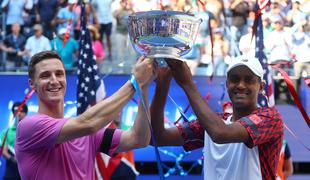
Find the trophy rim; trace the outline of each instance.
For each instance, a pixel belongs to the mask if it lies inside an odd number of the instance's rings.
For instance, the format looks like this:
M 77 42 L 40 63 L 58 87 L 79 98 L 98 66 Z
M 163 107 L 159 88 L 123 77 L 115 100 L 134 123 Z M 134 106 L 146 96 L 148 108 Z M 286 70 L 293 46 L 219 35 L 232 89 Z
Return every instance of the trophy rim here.
M 176 18 L 181 19 L 185 20 L 187 19 L 194 20 L 196 22 L 202 22 L 202 19 L 198 17 L 197 17 L 193 14 L 192 13 L 188 13 L 180 11 L 166 10 L 152 10 L 148 11 L 145 11 L 135 12 L 127 16 L 130 18 L 145 18 L 145 14 L 147 13 L 149 15 L 146 17 L 153 17 L 166 15 L 170 17 L 178 17 Z
M 172 59 L 177 60 L 179 60 L 183 62 L 187 60 L 186 59 L 180 56 L 176 56 L 167 54 L 154 54 L 150 55 L 146 55 L 146 57 L 157 59 L 155 58 L 164 58 L 166 60 Z

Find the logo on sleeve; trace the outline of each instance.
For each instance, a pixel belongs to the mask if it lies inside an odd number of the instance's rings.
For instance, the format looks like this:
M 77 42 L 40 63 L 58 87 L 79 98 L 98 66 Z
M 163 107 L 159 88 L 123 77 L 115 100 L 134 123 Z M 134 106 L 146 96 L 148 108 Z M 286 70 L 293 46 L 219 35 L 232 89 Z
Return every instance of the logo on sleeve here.
M 257 125 L 258 124 L 263 120 L 257 115 L 251 115 L 249 118 L 253 123 Z

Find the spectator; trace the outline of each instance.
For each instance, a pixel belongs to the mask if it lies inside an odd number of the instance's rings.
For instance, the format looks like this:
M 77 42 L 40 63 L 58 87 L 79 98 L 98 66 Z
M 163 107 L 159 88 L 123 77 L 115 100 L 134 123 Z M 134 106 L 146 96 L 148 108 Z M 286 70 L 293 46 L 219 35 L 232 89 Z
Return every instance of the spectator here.
M 195 14 L 195 16 L 201 19 L 202 19 L 202 21 L 199 27 L 199 31 L 195 42 L 196 43 L 191 51 L 195 52 L 194 50 L 198 48 L 198 57 L 196 57 L 198 60 L 197 64 L 198 66 L 200 62 L 201 63 L 201 58 L 206 52 L 208 39 L 209 37 L 209 29 L 212 29 L 217 28 L 218 25 L 214 16 L 210 11 L 204 11 L 205 7 L 206 9 L 206 0 L 205 0 L 201 2 L 205 3 L 205 4 L 197 3 L 197 11 Z M 191 71 L 194 72 L 192 66 L 193 65 L 190 65 Z M 209 27 L 209 20 L 210 22 L 210 26 L 212 27 Z M 193 53 L 194 57 L 196 54 Z M 189 57 L 184 56 L 187 58 Z M 204 65 L 200 64 L 201 65 L 203 66 Z M 213 24 L 213 28 L 212 26 Z
M 64 41 L 65 39 L 66 28 L 63 28 L 58 31 L 58 36 L 51 41 L 51 46 L 52 50 L 56 51 L 60 56 L 62 60 L 66 70 L 73 70 L 71 69 L 75 66 L 76 58 L 78 54 L 78 43 L 71 37 L 70 36 L 66 42 Z
M 292 43 L 291 41 L 292 45 L 291 51 L 293 56 L 296 61 L 294 64 L 294 67 L 295 75 L 298 79 L 300 77 L 305 77 L 310 74 L 310 37 L 306 35 L 305 29 L 306 31 L 306 20 L 304 20 L 292 26 L 291 30 L 297 29 L 296 31 L 292 33 L 291 37 Z
M 234 0 L 231 5 L 230 7 L 232 11 L 232 17 L 231 36 L 233 37 L 231 37 L 238 45 L 239 40 L 242 35 L 246 33 L 247 17 L 248 19 L 250 8 L 248 2 L 240 0 Z
M 127 48 L 129 47 L 130 48 L 129 43 L 128 31 L 126 19 L 125 19 L 129 14 L 133 13 L 133 10 L 130 4 L 125 0 L 121 0 L 119 9 L 116 10 L 113 15 L 114 15 L 115 18 L 117 23 L 116 30 L 116 36 L 117 42 L 115 42 L 116 48 L 117 49 L 127 49 L 130 51 L 131 52 L 126 51 L 128 52 L 118 53 L 114 56 L 116 60 L 121 62 L 126 60 L 126 54 L 127 56 L 130 52 L 131 53 L 130 55 L 133 55 L 132 49 L 129 49 Z
M 85 3 L 85 7 L 86 23 L 87 25 L 91 25 L 94 26 L 99 29 L 100 27 L 100 23 L 99 25 L 98 20 L 96 12 L 95 12 L 93 7 L 92 4 L 87 1 Z M 80 31 L 81 13 L 81 7 L 78 3 L 74 9 L 74 10 L 77 15 L 78 19 L 77 23 L 75 23 L 74 30 L 74 38 L 75 40 L 79 40 L 80 36 Z
M 100 23 L 99 25 L 97 14 L 92 4 L 90 3 L 86 3 L 85 9 L 86 11 L 86 16 L 87 24 L 96 26 L 97 29 L 101 28 L 100 27 Z
M 300 2 L 298 0 L 294 0 L 292 8 L 288 13 L 286 17 L 287 21 L 289 24 L 291 26 L 295 24 L 305 20 L 307 16 L 307 13 L 303 12 L 300 8 Z
M 100 35 L 97 28 L 95 26 L 91 25 L 89 25 L 88 28 L 90 31 L 90 33 L 92 41 L 92 46 L 94 54 L 96 57 L 96 61 L 99 66 L 103 60 L 106 58 L 106 54 L 105 53 L 104 48 L 100 39 Z
M 268 36 L 268 33 L 273 31 L 273 27 L 271 26 L 271 22 L 269 17 L 268 14 L 263 14 L 262 17 L 263 30 L 264 38 Z
M 288 11 L 290 11 L 292 8 L 292 0 L 272 0 L 275 1 L 278 3 L 281 10 L 281 13 L 282 11 L 284 15 L 287 15 Z
M 105 46 L 108 50 L 108 59 L 111 60 L 112 60 L 112 43 L 111 41 L 112 25 L 113 18 L 112 13 L 112 4 L 113 0 L 103 0 L 105 1 L 99 0 L 92 0 L 92 2 L 91 2 L 94 8 L 97 13 L 98 21 L 100 25 L 100 29 L 99 30 L 101 38 L 105 38 L 107 43 L 106 42 L 107 46 Z
M 286 22 L 285 18 L 286 16 L 285 12 L 282 11 L 279 2 L 274 1 L 272 2 L 271 2 L 270 6 L 270 10 L 268 12 L 269 17 L 278 16 L 280 17 L 282 22 L 283 22 L 284 25 Z
M 250 26 L 248 26 L 247 31 L 248 29 L 248 33 L 242 36 L 241 37 L 239 43 L 239 50 L 240 50 L 242 54 L 247 54 L 253 56 L 255 56 L 255 36 L 252 35 L 252 27 Z
M 28 11 L 30 11 L 32 9 L 33 5 L 33 0 L 3 0 L 1 4 L 1 9 L 2 7 L 3 12 L 7 12 L 6 15 L 6 31 L 8 34 L 11 33 L 12 28 L 10 27 L 15 23 L 21 24 L 20 25 L 22 30 L 22 28 L 25 22 L 25 19 L 29 18 L 27 10 Z
M 21 179 L 20 175 L 19 175 L 17 163 L 15 155 L 14 147 L 15 143 L 16 131 L 17 125 L 22 119 L 26 117 L 28 110 L 27 104 L 23 105 L 21 109 L 16 115 L 15 122 L 12 127 L 10 127 L 4 131 L 1 135 L 1 140 L 3 141 L 6 131 L 8 131 L 7 138 L 4 146 L 3 153 L 4 158 L 5 156 L 6 162 L 6 168 L 4 178 L 6 180 L 16 180 Z M 15 102 L 12 107 L 12 113 L 15 114 L 18 108 L 21 104 L 21 102 Z
M 48 39 L 52 39 L 53 38 L 53 34 L 55 27 L 53 27 L 51 21 L 55 18 L 58 8 L 58 0 L 37 0 L 37 2 L 35 6 L 36 18 L 37 23 L 40 23 L 43 27 L 44 32 L 43 33 Z
M 24 36 L 20 33 L 21 29 L 20 24 L 16 23 L 15 23 L 11 25 L 12 30 L 12 34 L 10 34 L 6 36 L 1 44 L 1 49 L 5 52 L 7 53 L 7 60 L 5 63 L 5 69 L 10 71 L 12 70 L 16 70 L 16 69 L 21 67 L 24 65 L 23 58 L 25 51 L 24 51 L 26 40 L 25 36 Z
M 68 0 L 68 5 L 65 7 L 60 8 L 59 12 L 58 12 L 54 23 L 57 27 L 57 31 L 64 28 L 68 28 L 70 29 L 70 36 L 74 37 L 74 27 L 78 19 L 78 17 L 75 11 L 74 10 L 76 6 L 77 0 Z M 68 27 L 68 24 L 70 23 L 72 24 Z
M 43 35 L 42 36 L 43 30 L 43 29 L 42 25 L 38 24 L 37 24 L 33 26 L 34 31 L 34 35 L 28 38 L 26 42 L 25 49 L 27 57 L 27 61 L 26 64 L 28 64 L 28 60 L 32 57 L 31 56 L 37 53 L 42 51 L 51 50 L 51 45 L 49 39 Z
M 283 61 L 291 61 L 291 35 L 283 29 L 284 23 L 282 18 L 278 15 L 274 15 L 270 17 L 274 31 L 270 32 L 266 38 L 265 41 L 269 43 L 265 43 L 265 47 L 268 54 L 268 57 L 269 63 L 277 63 Z M 289 72 L 289 75 L 294 75 L 292 67 L 289 66 L 285 67 Z
M 213 49 L 212 51 L 211 41 L 209 38 L 208 40 L 206 48 L 206 54 L 202 56 L 202 60 L 201 61 L 208 64 L 207 71 L 207 75 L 209 76 L 213 75 L 218 76 L 224 76 L 226 71 L 226 66 L 227 66 L 224 60 L 228 55 L 229 49 L 229 45 L 228 41 L 224 38 L 223 31 L 221 28 L 216 28 L 215 30 L 214 28 L 213 41 Z M 212 64 L 212 52 L 213 50 L 213 55 L 214 61 Z

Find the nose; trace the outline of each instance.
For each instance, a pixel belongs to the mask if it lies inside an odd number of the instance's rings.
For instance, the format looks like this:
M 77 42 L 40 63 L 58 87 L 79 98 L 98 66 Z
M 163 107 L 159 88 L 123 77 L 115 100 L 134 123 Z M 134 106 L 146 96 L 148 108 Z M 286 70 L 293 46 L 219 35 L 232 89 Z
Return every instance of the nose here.
M 53 84 L 58 82 L 57 76 L 53 73 L 52 73 L 50 77 L 50 83 Z
M 237 88 L 240 89 L 245 89 L 246 87 L 246 83 L 242 80 L 240 80 L 237 85 Z

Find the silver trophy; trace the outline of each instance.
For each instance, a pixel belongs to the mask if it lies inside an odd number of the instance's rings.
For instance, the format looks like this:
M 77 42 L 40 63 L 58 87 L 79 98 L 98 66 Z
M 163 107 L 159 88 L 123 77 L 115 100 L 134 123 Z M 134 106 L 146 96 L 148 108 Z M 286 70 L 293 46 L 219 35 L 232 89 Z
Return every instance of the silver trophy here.
M 182 60 L 182 56 L 188 53 L 191 49 L 194 44 L 200 24 L 202 20 L 190 14 L 182 12 L 163 10 L 155 10 L 151 11 L 134 13 L 128 16 L 128 30 L 131 42 L 134 48 L 139 54 L 158 59 L 169 58 L 173 59 Z

